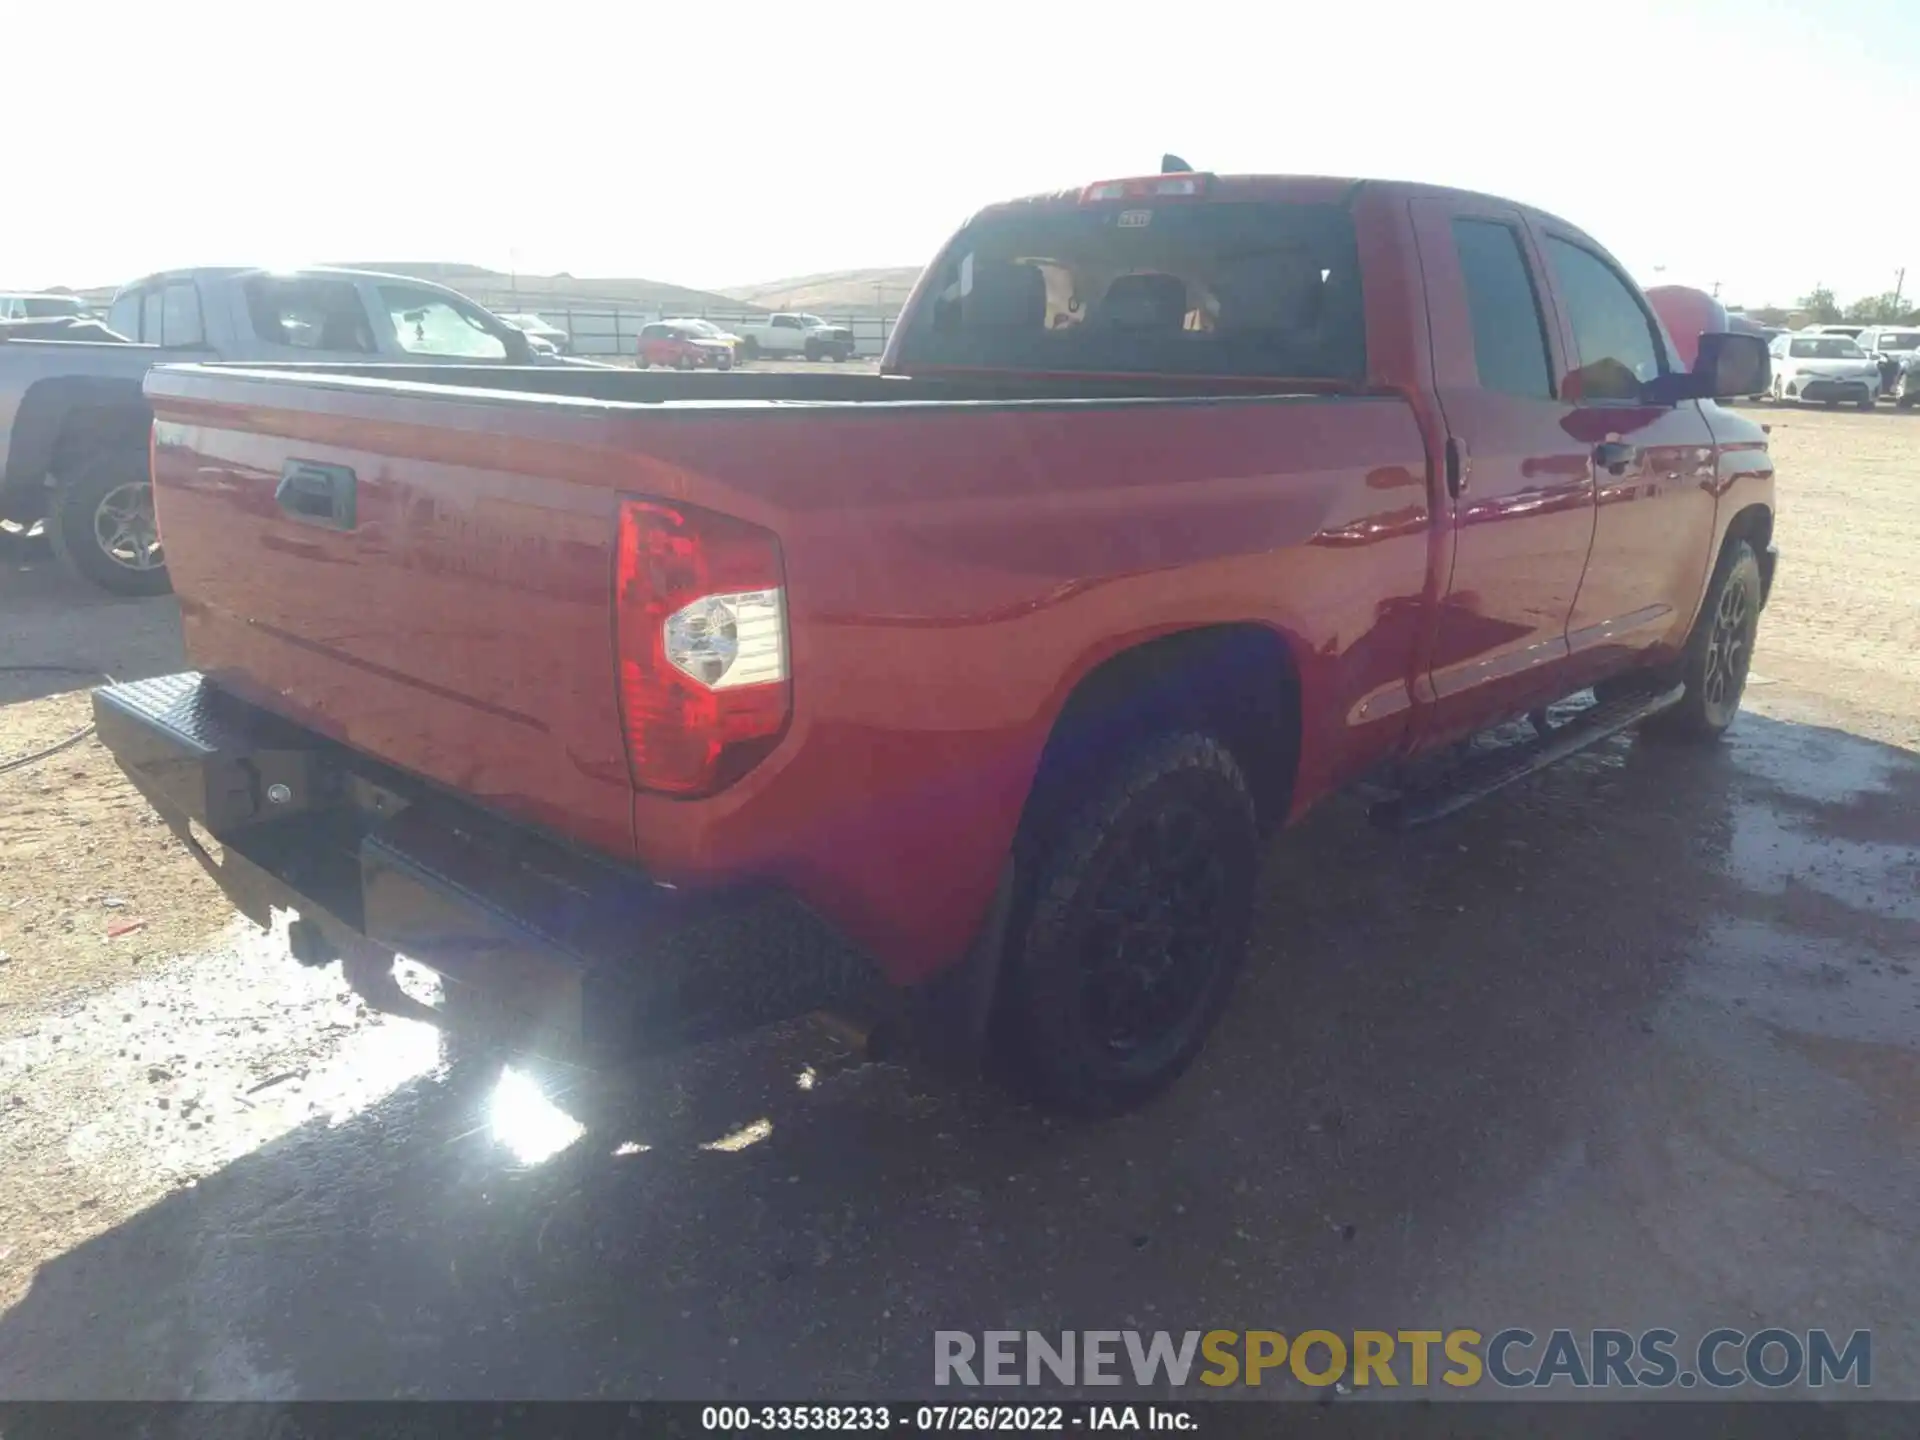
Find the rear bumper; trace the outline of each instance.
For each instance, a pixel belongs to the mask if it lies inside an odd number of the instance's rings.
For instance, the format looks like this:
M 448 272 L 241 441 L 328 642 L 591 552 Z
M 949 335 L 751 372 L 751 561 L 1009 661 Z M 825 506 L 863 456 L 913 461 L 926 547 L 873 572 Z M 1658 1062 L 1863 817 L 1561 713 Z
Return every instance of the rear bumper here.
M 873 967 L 814 915 L 782 891 L 755 885 L 693 895 L 439 791 L 238 700 L 195 672 L 95 690 L 92 704 L 100 737 L 123 769 L 246 915 L 267 926 L 276 907 L 299 911 L 306 960 L 345 958 L 349 977 L 389 971 L 396 952 L 442 976 L 441 1022 L 543 1054 L 589 1062 L 701 1040 L 827 1007 L 858 1009 L 879 986 Z

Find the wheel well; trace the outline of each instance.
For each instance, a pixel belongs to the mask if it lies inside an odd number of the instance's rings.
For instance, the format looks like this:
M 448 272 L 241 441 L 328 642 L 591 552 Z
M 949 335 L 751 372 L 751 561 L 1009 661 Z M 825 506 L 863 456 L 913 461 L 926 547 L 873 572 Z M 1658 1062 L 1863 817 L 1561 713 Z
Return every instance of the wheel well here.
M 1290 803 L 1299 753 L 1299 688 L 1297 671 L 1284 639 L 1255 623 L 1199 627 L 1146 642 L 1107 659 L 1078 682 L 1050 731 L 1021 828 L 1028 836 L 1054 823 L 1105 763 L 1145 736 L 1190 725 L 1214 735 L 1228 747 L 1248 776 L 1263 829 L 1279 825 Z
M 64 417 L 54 448 L 50 469 L 53 476 L 62 478 L 71 474 L 90 456 L 104 450 L 135 446 L 146 450 L 151 426 L 151 413 L 141 406 L 77 407 Z
M 1773 512 L 1768 506 L 1756 504 L 1747 506 L 1737 513 L 1729 524 L 1722 546 L 1722 554 L 1736 541 L 1745 540 L 1754 551 L 1762 572 L 1762 605 L 1769 598 L 1774 575 L 1774 557 L 1770 550 L 1774 519 Z

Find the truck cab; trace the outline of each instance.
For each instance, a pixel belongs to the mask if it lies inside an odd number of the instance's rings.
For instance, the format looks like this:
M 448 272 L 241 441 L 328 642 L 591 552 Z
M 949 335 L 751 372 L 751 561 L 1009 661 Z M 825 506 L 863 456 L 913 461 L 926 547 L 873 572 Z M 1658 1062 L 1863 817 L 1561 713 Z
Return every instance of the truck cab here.
M 131 340 L 178 349 L 205 350 L 209 358 L 231 361 L 390 362 L 531 363 L 536 357 L 523 332 L 451 289 L 406 277 L 343 269 L 318 268 L 284 272 L 257 269 L 211 268 L 157 273 L 130 284 L 117 293 L 109 309 L 109 327 Z

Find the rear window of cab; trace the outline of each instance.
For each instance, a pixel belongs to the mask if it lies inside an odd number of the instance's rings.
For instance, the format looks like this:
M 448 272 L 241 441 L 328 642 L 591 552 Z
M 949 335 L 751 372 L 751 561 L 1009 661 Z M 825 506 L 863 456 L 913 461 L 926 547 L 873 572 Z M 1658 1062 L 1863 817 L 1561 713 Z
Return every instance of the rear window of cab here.
M 1209 375 L 1360 381 L 1366 374 L 1366 348 L 1357 246 L 1350 211 L 1342 205 L 1304 203 L 1183 201 L 1137 204 L 1120 201 L 1068 207 L 1042 205 L 991 212 L 974 221 L 950 243 L 900 345 L 901 365 L 1056 372 Z

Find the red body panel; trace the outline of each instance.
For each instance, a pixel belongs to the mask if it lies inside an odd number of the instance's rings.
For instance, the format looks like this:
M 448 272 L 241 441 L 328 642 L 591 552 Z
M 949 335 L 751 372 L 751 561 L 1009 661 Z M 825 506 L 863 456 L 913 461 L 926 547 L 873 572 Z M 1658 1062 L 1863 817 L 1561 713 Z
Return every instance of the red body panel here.
M 1258 624 L 1285 642 L 1301 683 L 1295 814 L 1368 767 L 1557 696 L 1686 632 L 1720 536 L 1738 508 L 1771 502 L 1771 468 L 1758 427 L 1712 405 L 1601 419 L 1646 438 L 1647 474 L 1596 485 L 1586 411 L 1560 402 L 1525 415 L 1476 389 L 1459 270 L 1424 262 L 1410 205 L 1449 193 L 1330 181 L 1221 182 L 1216 192 L 1351 197 L 1365 285 L 1369 371 L 1366 395 L 1095 401 L 644 405 L 354 380 L 179 368 L 153 372 L 158 505 L 193 662 L 233 687 L 353 746 L 684 886 L 754 878 L 783 884 L 865 946 L 896 981 L 919 980 L 959 957 L 986 911 L 1050 728 L 1078 681 L 1115 653 L 1174 631 L 1217 623 Z M 625 761 L 615 688 L 611 592 L 618 495 L 663 496 L 743 518 L 777 535 L 786 571 L 793 718 L 772 754 L 719 795 L 690 801 L 633 791 Z M 358 525 L 341 533 L 290 520 L 274 505 L 274 483 L 289 458 L 352 467 L 360 479 Z M 1469 431 L 1477 469 L 1461 498 L 1447 495 L 1439 459 L 1449 433 Z M 1543 276 L 1557 368 L 1572 348 Z M 1544 218 L 1493 201 L 1531 232 Z M 1617 621 L 1660 611 L 1623 641 Z

